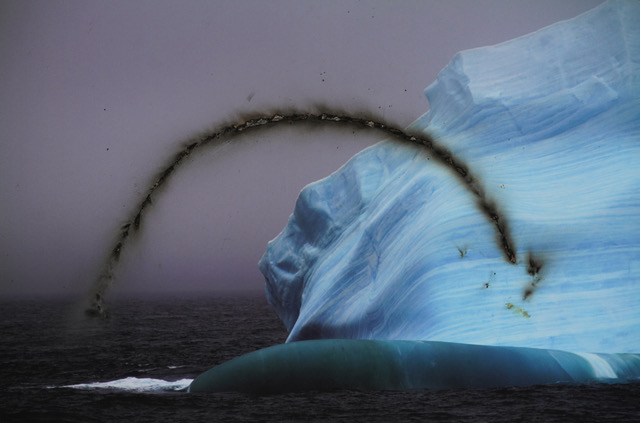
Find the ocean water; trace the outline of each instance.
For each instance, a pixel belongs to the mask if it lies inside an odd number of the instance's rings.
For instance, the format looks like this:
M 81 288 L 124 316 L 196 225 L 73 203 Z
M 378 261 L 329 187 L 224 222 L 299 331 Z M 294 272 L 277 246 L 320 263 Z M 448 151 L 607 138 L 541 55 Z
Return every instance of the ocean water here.
M 26 300 L 0 303 L 0 422 L 73 422 L 150 421 L 432 421 L 488 422 L 539 421 L 640 421 L 640 383 L 622 384 L 555 385 L 514 388 L 395 392 L 365 392 L 351 391 L 313 392 L 277 395 L 219 394 L 190 394 L 181 390 L 197 375 L 217 364 L 253 350 L 284 342 L 286 335 L 284 327 L 266 303 L 264 296 L 240 297 L 200 296 L 194 299 L 186 296 L 178 298 L 117 300 L 110 303 L 111 316 L 107 319 L 88 318 L 72 303 L 61 301 Z

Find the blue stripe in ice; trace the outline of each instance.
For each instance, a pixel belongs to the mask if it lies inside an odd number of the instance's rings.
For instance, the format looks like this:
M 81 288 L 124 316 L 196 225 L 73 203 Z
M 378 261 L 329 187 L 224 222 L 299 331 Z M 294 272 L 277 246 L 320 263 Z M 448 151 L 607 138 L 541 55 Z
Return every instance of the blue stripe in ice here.
M 506 212 L 519 263 L 513 265 L 505 261 L 496 241 L 495 227 L 478 211 L 474 197 L 450 171 L 414 146 L 384 141 L 358 154 L 334 174 L 303 189 L 286 229 L 270 244 L 259 265 L 267 280 L 267 298 L 290 331 L 289 341 L 323 338 L 345 338 L 395 340 L 420 340 L 615 353 L 640 351 L 640 48 L 640 2 L 614 0 L 580 16 L 502 44 L 459 53 L 425 92 L 432 108 L 411 126 L 429 133 L 470 166 L 489 196 Z M 539 274 L 527 274 L 529 253 L 543 264 Z

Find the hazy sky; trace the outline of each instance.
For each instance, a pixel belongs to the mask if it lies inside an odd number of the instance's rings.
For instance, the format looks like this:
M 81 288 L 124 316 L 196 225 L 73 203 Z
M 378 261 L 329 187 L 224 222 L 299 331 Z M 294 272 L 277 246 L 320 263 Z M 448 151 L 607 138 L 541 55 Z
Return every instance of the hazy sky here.
M 429 109 L 423 91 L 458 51 L 502 42 L 579 14 L 600 4 L 601 0 L 335 1 L 46 1 L 0 0 L 0 289 L 0 297 L 37 293 L 84 295 L 94 281 L 119 232 L 167 159 L 179 150 L 182 142 L 244 111 L 305 106 L 317 103 L 367 110 L 405 127 Z M 146 215 L 141 236 L 126 247 L 113 293 L 243 289 L 263 291 L 263 279 L 256 266 L 268 242 L 284 228 L 301 187 L 332 172 L 361 149 L 380 140 L 375 135 L 289 129 L 252 136 L 222 149 L 206 149 L 193 156 L 175 175 Z

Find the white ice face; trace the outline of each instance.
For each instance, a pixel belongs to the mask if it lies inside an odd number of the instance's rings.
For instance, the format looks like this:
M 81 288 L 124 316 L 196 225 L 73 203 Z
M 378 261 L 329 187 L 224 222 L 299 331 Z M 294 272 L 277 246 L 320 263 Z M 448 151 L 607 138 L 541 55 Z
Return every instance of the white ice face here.
M 459 53 L 425 92 L 432 108 L 411 127 L 431 134 L 474 174 L 487 201 L 495 205 L 513 243 L 517 259 L 515 264 L 506 260 L 495 225 L 478 206 L 478 199 L 452 170 L 414 146 L 387 141 L 363 151 L 333 175 L 303 189 L 287 228 L 270 244 L 259 266 L 266 278 L 268 299 L 290 330 L 289 341 L 313 338 L 346 338 L 432 340 L 480 344 L 521 346 L 597 352 L 636 352 L 640 350 L 640 86 L 640 3 L 633 1 L 610 2 L 580 16 L 503 44 Z

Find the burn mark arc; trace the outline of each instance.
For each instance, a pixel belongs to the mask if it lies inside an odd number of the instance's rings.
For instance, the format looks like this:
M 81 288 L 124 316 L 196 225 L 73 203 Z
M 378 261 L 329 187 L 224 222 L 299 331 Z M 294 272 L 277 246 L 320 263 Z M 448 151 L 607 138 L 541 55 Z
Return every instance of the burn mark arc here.
M 231 141 L 235 137 L 246 133 L 278 126 L 298 124 L 320 124 L 325 126 L 340 125 L 358 129 L 375 130 L 395 141 L 415 144 L 425 148 L 436 161 L 450 170 L 475 197 L 477 207 L 495 227 L 497 243 L 509 263 L 515 264 L 517 260 L 513 242 L 510 237 L 507 219 L 496 204 L 487 198 L 481 183 L 472 173 L 467 165 L 430 136 L 422 132 L 404 130 L 375 118 L 371 118 L 364 115 L 354 116 L 322 106 L 322 112 L 291 111 L 253 116 L 247 115 L 232 123 L 219 126 L 219 129 L 192 140 L 175 155 L 153 181 L 148 191 L 143 194 L 143 199 L 135 209 L 130 220 L 121 227 L 120 233 L 111 249 L 103 270 L 98 277 L 92 288 L 89 307 L 86 311 L 87 315 L 100 316 L 107 316 L 104 300 L 105 294 L 115 278 L 114 270 L 130 236 L 140 229 L 143 222 L 144 212 L 151 205 L 154 192 L 165 184 L 175 171 L 192 152 L 202 147 L 215 145 L 222 141 Z

